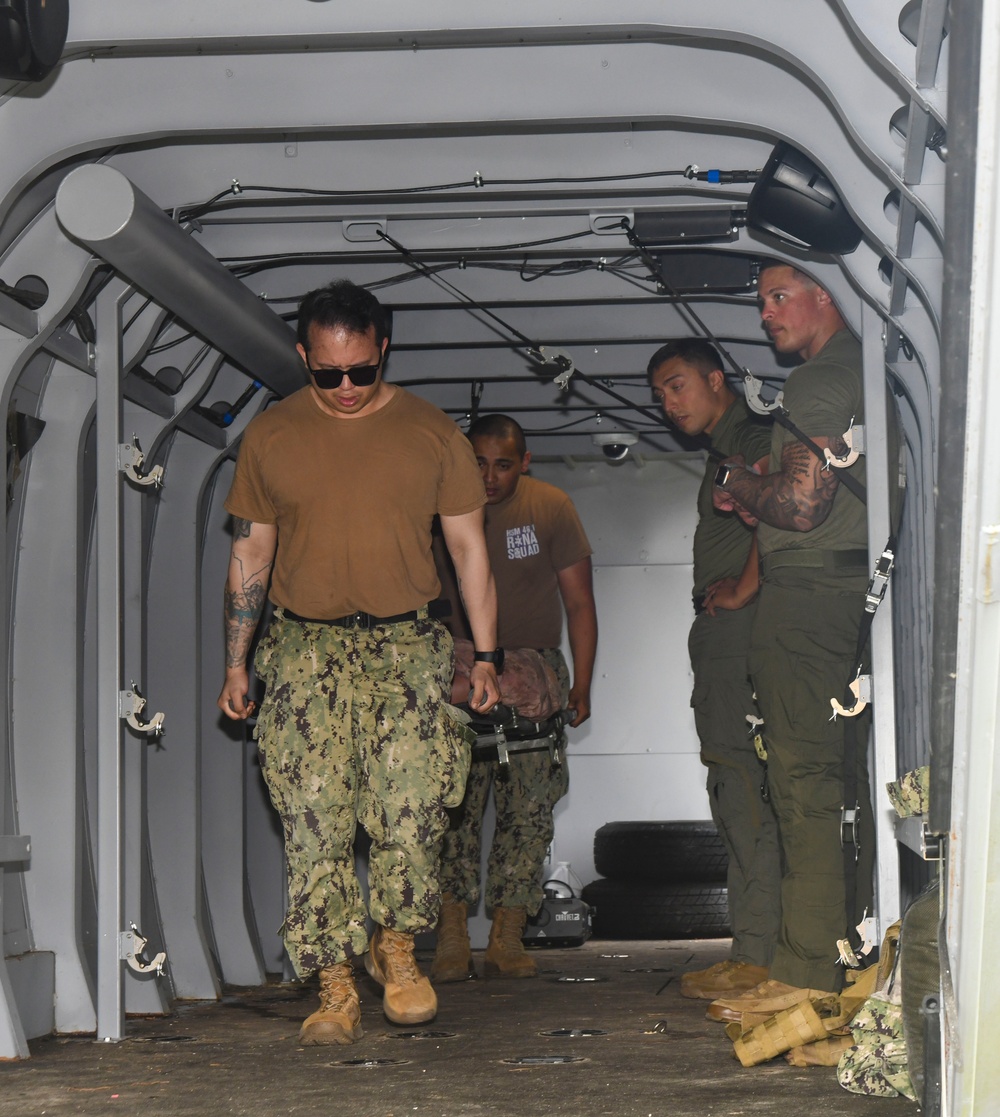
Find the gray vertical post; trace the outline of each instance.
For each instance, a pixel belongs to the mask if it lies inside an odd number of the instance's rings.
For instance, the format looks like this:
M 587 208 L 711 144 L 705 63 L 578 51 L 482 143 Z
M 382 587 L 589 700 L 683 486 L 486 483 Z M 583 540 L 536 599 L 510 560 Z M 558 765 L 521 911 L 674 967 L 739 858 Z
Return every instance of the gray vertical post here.
M 900 916 L 899 863 L 892 814 L 883 791 L 885 784 L 897 777 L 892 587 L 891 583 L 875 616 L 871 635 L 873 670 L 873 787 L 875 795 L 876 849 L 875 889 L 879 936 Z M 864 303 L 862 310 L 862 330 L 865 404 L 867 509 L 870 559 L 873 565 L 890 535 L 889 478 L 899 463 L 890 462 L 886 435 L 888 419 L 884 343 L 884 321 L 875 309 Z
M 97 1039 L 109 1043 L 122 1039 L 124 1026 L 122 965 L 120 955 L 122 888 L 121 851 L 121 773 L 122 723 L 119 714 L 119 693 L 122 688 L 121 663 L 121 477 L 118 466 L 118 448 L 121 441 L 121 360 L 118 301 L 106 295 L 98 300 L 96 319 L 96 412 L 97 696 L 98 790 L 97 865 Z

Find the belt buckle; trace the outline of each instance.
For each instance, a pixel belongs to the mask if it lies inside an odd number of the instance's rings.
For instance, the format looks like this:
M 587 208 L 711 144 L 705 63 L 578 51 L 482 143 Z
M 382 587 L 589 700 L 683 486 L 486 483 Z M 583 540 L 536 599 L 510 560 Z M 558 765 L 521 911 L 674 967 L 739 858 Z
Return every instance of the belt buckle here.
M 371 616 L 363 611 L 359 611 L 352 615 L 352 627 L 366 631 L 371 629 Z

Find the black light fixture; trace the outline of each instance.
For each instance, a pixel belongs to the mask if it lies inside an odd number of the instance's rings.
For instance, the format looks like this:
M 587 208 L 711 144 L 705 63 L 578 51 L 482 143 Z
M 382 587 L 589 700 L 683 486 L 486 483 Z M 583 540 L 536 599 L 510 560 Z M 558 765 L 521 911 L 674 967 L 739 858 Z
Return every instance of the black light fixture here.
M 46 78 L 59 61 L 66 41 L 69 17 L 69 0 L 7 0 L 0 8 L 0 78 L 18 81 L 40 81 Z
M 799 248 L 840 255 L 854 251 L 861 242 L 862 232 L 846 209 L 837 191 L 821 169 L 802 153 L 788 144 L 781 141 L 774 149 L 750 195 L 747 210 L 747 226 Z

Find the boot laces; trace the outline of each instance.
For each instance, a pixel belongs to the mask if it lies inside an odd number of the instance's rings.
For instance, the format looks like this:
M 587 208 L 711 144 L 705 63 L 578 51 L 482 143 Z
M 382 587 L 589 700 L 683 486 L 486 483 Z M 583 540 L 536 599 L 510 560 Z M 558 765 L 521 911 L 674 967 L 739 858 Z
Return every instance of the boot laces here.
M 505 952 L 519 952 L 523 950 L 522 937 L 524 918 L 523 909 L 501 909 L 503 912 L 497 932 L 502 947 Z
M 352 975 L 344 972 L 337 966 L 321 972 L 319 996 L 321 1012 L 339 1012 L 350 1006 L 357 998 Z
M 382 957 L 387 978 L 391 983 L 402 986 L 416 984 L 421 978 L 413 953 L 414 945 L 412 937 L 383 928 L 378 940 L 378 952 Z

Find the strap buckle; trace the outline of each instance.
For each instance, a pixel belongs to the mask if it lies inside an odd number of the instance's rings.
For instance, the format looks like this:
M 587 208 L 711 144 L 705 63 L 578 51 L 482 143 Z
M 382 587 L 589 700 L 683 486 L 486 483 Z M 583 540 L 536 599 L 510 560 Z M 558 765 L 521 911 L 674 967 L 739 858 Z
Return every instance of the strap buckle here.
M 840 835 L 842 849 L 849 843 L 855 848 L 855 859 L 857 860 L 860 848 L 859 837 L 859 809 L 857 803 L 853 808 L 843 807 L 841 812 Z
M 877 560 L 873 574 L 866 591 L 865 600 L 865 610 L 869 613 L 874 613 L 884 597 L 894 565 L 894 551 L 887 546 Z

